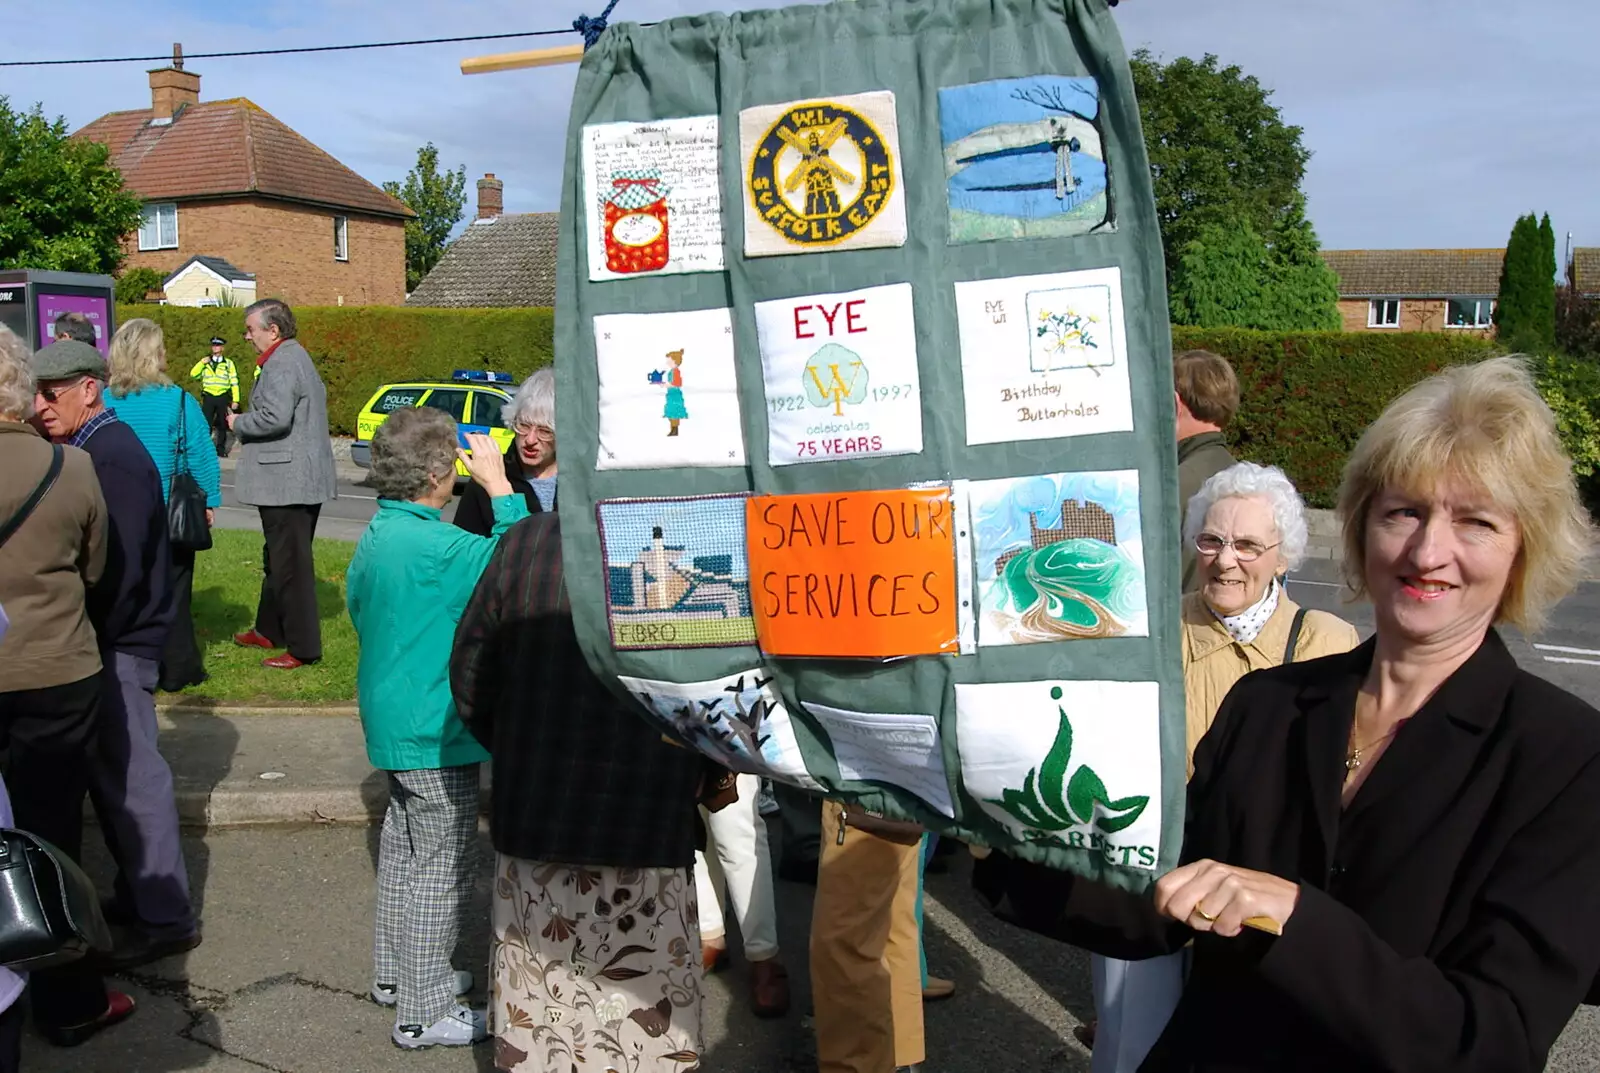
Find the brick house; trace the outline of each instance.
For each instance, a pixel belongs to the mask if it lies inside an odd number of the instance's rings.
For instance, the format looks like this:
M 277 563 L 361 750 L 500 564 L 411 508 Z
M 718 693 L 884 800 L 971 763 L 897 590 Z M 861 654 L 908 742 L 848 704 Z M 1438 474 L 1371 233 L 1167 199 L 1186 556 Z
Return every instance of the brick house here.
M 1465 331 L 1483 335 L 1493 334 L 1493 316 L 1504 257 L 1504 249 L 1464 249 L 1460 250 L 1360 250 L 1322 251 L 1324 260 L 1339 278 L 1339 308 L 1345 331 Z
M 1590 299 L 1600 299 L 1600 247 L 1577 247 L 1572 250 L 1568 271 L 1568 282 L 1580 296 Z
M 103 115 L 72 136 L 106 143 L 128 189 L 145 201 L 143 227 L 125 239 L 126 268 L 149 267 L 168 277 L 199 255 L 219 259 L 255 276 L 258 295 L 282 297 L 293 305 L 401 304 L 406 296 L 404 225 L 412 210 L 334 159 L 247 98 L 200 102 L 200 75 L 184 70 L 179 51 L 172 66 L 150 72 L 151 107 Z
M 478 201 L 475 219 L 442 254 L 441 259 L 408 297 L 405 304 L 423 307 L 547 307 L 554 306 L 559 213 L 503 214 L 503 183 L 491 172 L 477 182 Z

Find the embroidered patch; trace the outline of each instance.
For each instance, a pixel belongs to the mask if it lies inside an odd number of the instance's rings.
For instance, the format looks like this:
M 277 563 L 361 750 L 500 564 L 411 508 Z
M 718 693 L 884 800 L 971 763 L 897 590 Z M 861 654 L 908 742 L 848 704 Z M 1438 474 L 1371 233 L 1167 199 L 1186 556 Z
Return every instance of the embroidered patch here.
M 585 126 L 582 138 L 582 162 L 586 208 L 589 279 L 599 281 L 649 274 L 721 271 L 724 267 L 718 120 L 714 115 L 643 122 L 620 122 Z
M 959 652 L 954 507 L 951 489 L 947 487 L 751 497 L 746 506 L 750 566 L 760 647 L 772 655 L 887 658 Z
M 967 441 L 969 445 L 1073 436 L 1133 430 L 1133 422 L 1120 270 L 1111 268 L 1057 274 L 955 283 L 960 340 Z
M 898 130 L 894 93 L 881 91 L 751 108 L 740 112 L 741 155 L 747 198 L 745 213 L 745 254 L 749 257 L 843 249 L 903 246 L 907 236 L 899 157 Z
M 1003 239 L 1058 238 L 1115 230 L 1108 185 L 1109 168 L 1100 127 L 1099 89 L 1095 79 L 1036 75 L 946 88 L 939 90 L 940 124 L 948 191 L 950 242 L 957 243 Z
M 671 313 L 602 315 L 593 318 L 599 381 L 599 447 L 596 469 L 665 468 L 680 466 L 744 466 L 745 458 L 737 388 L 731 311 L 725 308 Z
M 712 759 L 733 771 L 761 775 L 810 789 L 821 789 L 804 764 L 789 714 L 773 685 L 773 677 L 761 667 L 719 679 L 692 683 L 675 683 L 623 676 L 618 679 L 652 714 Z
M 1154 682 L 1043 681 L 955 685 L 958 743 L 964 787 L 989 816 L 1024 841 L 1095 853 L 1111 866 L 1154 871 L 1159 857 L 1161 825 L 1159 718 L 1159 686 Z
M 842 779 L 885 783 L 907 790 L 947 817 L 955 816 L 949 783 L 944 769 L 941 739 L 937 721 L 932 715 L 870 713 L 851 711 L 807 702 L 803 707 L 827 730 Z
M 1047 475 L 970 482 L 968 506 L 979 607 L 978 645 L 1007 645 L 1149 634 L 1137 471 L 1127 470 Z
M 756 303 L 755 309 L 768 409 L 768 457 L 771 465 L 919 453 L 922 449 L 922 418 L 911 284 L 905 283 L 837 294 L 815 295 Z
M 749 645 L 755 641 L 745 544 L 744 497 L 737 494 L 681 498 L 605 500 L 596 505 L 606 576 L 607 609 L 613 644 L 618 649 L 655 649 Z

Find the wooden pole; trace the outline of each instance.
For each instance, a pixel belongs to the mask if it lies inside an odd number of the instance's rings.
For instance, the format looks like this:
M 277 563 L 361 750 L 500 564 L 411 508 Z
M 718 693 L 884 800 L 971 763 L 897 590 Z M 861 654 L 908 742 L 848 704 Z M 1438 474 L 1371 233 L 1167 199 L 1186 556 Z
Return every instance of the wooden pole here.
M 580 43 L 549 48 L 505 53 L 463 59 L 460 65 L 461 73 L 468 75 L 558 65 L 580 62 L 584 53 L 584 46 Z

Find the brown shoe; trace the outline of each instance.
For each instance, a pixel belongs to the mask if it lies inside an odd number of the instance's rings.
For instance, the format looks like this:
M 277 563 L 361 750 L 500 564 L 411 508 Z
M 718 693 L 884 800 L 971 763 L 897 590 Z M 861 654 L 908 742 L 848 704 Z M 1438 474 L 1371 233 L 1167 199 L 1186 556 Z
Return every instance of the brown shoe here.
M 705 975 L 711 975 L 721 970 L 727 966 L 729 959 L 729 954 L 725 946 L 707 942 L 702 942 L 702 962 Z
M 1095 1043 L 1098 1023 L 1097 1019 L 1093 1019 L 1086 1024 L 1079 1024 L 1072 1029 L 1074 1037 L 1087 1049 L 1093 1051 Z
M 956 990 L 956 983 L 951 980 L 929 975 L 922 991 L 923 1002 L 930 1002 L 943 1000 L 952 997 Z
M 762 1018 L 776 1018 L 785 1016 L 790 1008 L 790 992 L 787 971 L 775 958 L 751 963 L 751 997 L 752 1009 L 756 1016 Z

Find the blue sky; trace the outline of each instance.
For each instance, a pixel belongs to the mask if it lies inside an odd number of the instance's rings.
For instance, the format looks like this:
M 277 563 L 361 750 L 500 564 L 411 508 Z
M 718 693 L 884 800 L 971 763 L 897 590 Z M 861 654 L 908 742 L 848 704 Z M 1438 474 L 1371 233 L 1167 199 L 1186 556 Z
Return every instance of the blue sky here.
M 1600 143 L 1590 132 L 1600 105 L 1600 84 L 1592 76 L 1600 8 L 1593 0 L 1316 0 L 1125 0 L 1115 14 L 1129 49 L 1145 46 L 1164 56 L 1215 54 L 1262 79 L 1314 154 L 1306 185 L 1312 217 L 1326 247 L 1500 246 L 1520 212 L 1549 211 L 1561 239 L 1570 230 L 1577 245 L 1600 245 Z M 456 66 L 463 56 L 535 45 L 530 40 L 307 56 L 193 61 L 205 100 L 246 95 L 375 183 L 404 176 L 420 144 L 433 140 L 446 163 L 465 164 L 470 182 L 490 170 L 504 180 L 507 211 L 549 210 L 557 207 L 563 135 L 575 69 L 569 67 L 464 78 Z M 559 27 L 583 10 L 597 14 L 604 0 L 261 0 L 240 6 L 195 0 L 144 0 L 137 13 L 112 16 L 107 0 L 55 0 L 47 5 L 11 5 L 1 59 L 166 53 L 177 39 L 189 53 L 251 47 L 281 47 Z M 0 91 L 17 107 L 39 102 L 77 127 L 108 111 L 147 106 L 146 64 L 59 68 L 0 68 Z M 738 6 L 698 0 L 621 0 L 616 17 L 648 20 Z

